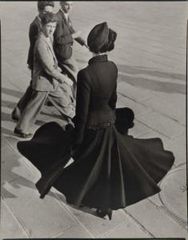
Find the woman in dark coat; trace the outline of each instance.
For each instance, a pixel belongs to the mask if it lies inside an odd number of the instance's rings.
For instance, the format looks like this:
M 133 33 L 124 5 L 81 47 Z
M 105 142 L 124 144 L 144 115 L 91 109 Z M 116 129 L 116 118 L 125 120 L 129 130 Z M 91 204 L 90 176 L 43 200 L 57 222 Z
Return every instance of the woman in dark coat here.
M 174 157 L 172 153 L 164 150 L 161 140 L 159 138 L 147 139 L 137 139 L 127 135 L 125 130 L 121 121 L 115 125 L 116 116 L 115 111 L 117 96 L 116 88 L 117 84 L 118 70 L 114 62 L 109 61 L 106 52 L 111 51 L 114 47 L 114 43 L 116 39 L 116 33 L 108 27 L 107 23 L 105 22 L 95 26 L 91 31 L 88 37 L 88 46 L 93 55 L 87 67 L 83 69 L 78 73 L 77 91 L 77 98 L 74 137 L 73 153 L 74 162 L 63 170 L 53 182 L 53 186 L 65 195 L 68 202 L 77 206 L 82 205 L 97 209 L 97 214 L 101 217 L 107 216 L 111 219 L 113 210 L 126 207 L 161 191 L 157 184 L 165 175 L 171 167 L 174 161 Z M 19 150 L 26 156 L 23 142 L 18 145 Z

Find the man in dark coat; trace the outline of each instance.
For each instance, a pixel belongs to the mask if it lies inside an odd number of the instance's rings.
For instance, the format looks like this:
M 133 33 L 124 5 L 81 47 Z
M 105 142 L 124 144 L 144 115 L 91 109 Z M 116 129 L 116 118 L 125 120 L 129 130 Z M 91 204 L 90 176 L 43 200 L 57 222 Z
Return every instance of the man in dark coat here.
M 71 11 L 72 7 L 72 2 L 68 1 L 60 1 L 60 6 L 61 6 L 60 10 L 56 14 L 58 22 L 57 25 L 56 30 L 54 34 L 54 48 L 55 52 L 59 65 L 62 69 L 64 71 L 68 74 L 69 77 L 72 77 L 73 80 L 76 81 L 78 70 L 77 64 L 72 55 L 72 49 L 74 40 L 76 40 L 81 46 L 85 46 L 87 47 L 85 40 L 80 37 L 80 32 L 74 30 L 72 23 L 69 16 L 69 12 Z
M 38 1 L 38 6 L 37 4 L 39 14 L 38 14 L 30 25 L 29 30 L 29 36 L 30 44 L 27 61 L 28 67 L 31 71 L 31 79 L 32 77 L 33 67 L 34 47 L 36 41 L 40 31 L 41 31 L 41 15 L 47 12 L 53 12 L 54 8 L 54 2 L 52 1 Z M 32 92 L 31 81 L 30 84 L 22 97 L 17 104 L 12 113 L 12 119 L 16 121 L 18 121 L 20 117 L 21 114 L 27 105 L 27 104 L 31 98 Z

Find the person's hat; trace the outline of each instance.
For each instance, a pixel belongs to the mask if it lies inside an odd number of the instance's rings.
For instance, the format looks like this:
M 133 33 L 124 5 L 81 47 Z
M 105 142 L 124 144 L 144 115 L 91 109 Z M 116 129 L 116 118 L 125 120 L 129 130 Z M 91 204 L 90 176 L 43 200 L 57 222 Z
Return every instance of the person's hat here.
M 104 22 L 95 26 L 90 32 L 87 39 L 87 43 L 89 47 L 89 48 L 92 52 L 99 53 L 101 48 L 106 44 L 108 43 L 109 30 L 108 26 L 106 22 Z

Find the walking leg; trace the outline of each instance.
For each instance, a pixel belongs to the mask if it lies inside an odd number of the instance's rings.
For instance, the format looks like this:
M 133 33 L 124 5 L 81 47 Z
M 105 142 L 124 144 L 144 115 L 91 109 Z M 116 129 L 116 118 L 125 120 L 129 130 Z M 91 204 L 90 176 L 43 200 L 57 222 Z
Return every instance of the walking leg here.
M 54 92 L 49 92 L 48 98 L 54 106 L 66 119 L 69 118 L 73 118 L 75 114 L 75 104 L 73 100 L 73 97 L 71 87 L 65 83 L 59 85 L 56 91 Z
M 35 90 L 34 89 L 30 100 L 25 108 L 22 113 L 17 125 L 15 129 L 16 132 L 27 133 L 30 131 L 31 125 L 34 124 L 35 121 L 37 116 L 40 112 L 47 98 L 48 94 L 48 92 L 40 92 Z
M 33 90 L 32 89 L 31 84 L 26 90 L 26 91 L 19 101 L 16 106 L 12 112 L 11 116 L 13 120 L 18 121 L 21 115 L 21 114 L 27 105 L 31 98 Z

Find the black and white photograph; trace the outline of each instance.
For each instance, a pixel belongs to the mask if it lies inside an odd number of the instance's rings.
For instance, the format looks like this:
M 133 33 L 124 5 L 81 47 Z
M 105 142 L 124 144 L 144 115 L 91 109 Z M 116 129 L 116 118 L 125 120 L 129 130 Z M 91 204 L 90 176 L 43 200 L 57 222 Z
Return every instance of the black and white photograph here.
M 160 238 L 188 239 L 187 224 L 187 130 L 186 119 L 187 107 L 188 21 L 188 3 L 184 1 L 48 1 L 0 1 L 1 105 L 1 222 L 0 239 L 67 238 L 155 239 Z

